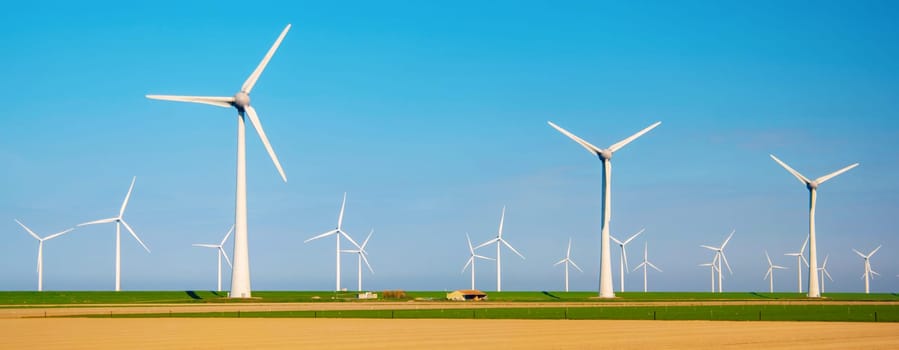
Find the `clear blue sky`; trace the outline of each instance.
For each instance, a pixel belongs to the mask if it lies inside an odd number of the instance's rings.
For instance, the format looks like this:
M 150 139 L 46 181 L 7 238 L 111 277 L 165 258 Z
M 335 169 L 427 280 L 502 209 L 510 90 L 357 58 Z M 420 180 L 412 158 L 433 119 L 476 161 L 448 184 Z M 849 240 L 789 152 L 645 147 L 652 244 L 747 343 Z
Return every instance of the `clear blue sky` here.
M 290 181 L 283 184 L 252 129 L 248 129 L 249 229 L 253 289 L 333 289 L 333 241 L 301 242 L 334 226 L 342 192 L 349 192 L 345 229 L 361 240 L 371 227 L 376 230 L 368 249 L 376 274 L 364 276 L 370 289 L 453 289 L 467 286 L 465 231 L 478 243 L 495 235 L 501 208 L 507 205 L 506 238 L 528 258 L 524 261 L 504 251 L 505 290 L 561 290 L 562 269 L 551 264 L 562 257 L 569 236 L 575 241 L 572 256 L 587 272 L 572 274 L 572 290 L 597 290 L 601 162 L 545 124 L 550 119 L 595 144 L 605 147 L 660 119 L 664 124 L 615 155 L 612 234 L 620 237 L 648 228 L 630 250 L 631 266 L 638 264 L 642 243 L 648 240 L 651 260 L 666 272 L 649 276 L 651 290 L 707 290 L 709 271 L 695 266 L 712 258 L 699 244 L 719 244 L 731 229 L 738 231 L 726 251 L 735 273 L 725 280 L 725 290 L 766 290 L 764 249 L 789 270 L 777 273 L 776 289 L 795 291 L 795 262 L 782 254 L 799 248 L 807 231 L 807 191 L 767 156 L 772 152 L 811 178 L 859 161 L 862 166 L 821 186 L 818 203 L 819 253 L 830 254 L 828 291 L 861 291 L 863 263 L 849 248 L 867 251 L 884 244 L 871 263 L 882 276 L 872 282 L 873 291 L 893 292 L 899 289 L 899 238 L 894 223 L 899 207 L 899 152 L 899 7 L 892 2 L 644 2 L 640 4 L 531 2 L 289 2 L 212 2 L 127 4 L 118 2 L 12 3 L 4 5 L 0 33 L 5 49 L 0 61 L 5 127 L 0 132 L 0 289 L 35 290 L 37 243 L 12 221 L 17 217 L 44 236 L 85 221 L 115 215 L 133 175 L 138 177 L 126 218 L 153 251 L 148 255 L 129 236 L 122 237 L 124 290 L 215 288 L 215 253 L 189 244 L 218 242 L 233 221 L 236 123 L 234 110 L 144 99 L 144 94 L 234 95 L 287 22 L 294 25 L 252 93 L 253 102 Z M 113 289 L 114 226 L 86 227 L 45 244 L 44 287 L 50 290 Z M 479 262 L 478 288 L 495 289 L 493 264 Z M 346 255 L 343 285 L 355 287 L 355 263 Z M 629 274 L 627 289 L 641 289 L 642 275 Z M 611 255 L 617 272 L 618 251 Z

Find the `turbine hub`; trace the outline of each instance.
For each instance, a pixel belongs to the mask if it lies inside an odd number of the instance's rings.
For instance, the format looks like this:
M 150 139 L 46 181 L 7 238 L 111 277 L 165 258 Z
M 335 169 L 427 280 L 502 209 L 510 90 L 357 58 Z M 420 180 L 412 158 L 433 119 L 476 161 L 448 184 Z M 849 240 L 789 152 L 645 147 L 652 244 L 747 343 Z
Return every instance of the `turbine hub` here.
M 612 158 L 613 154 L 614 153 L 610 150 L 608 149 L 604 149 L 600 151 L 599 156 L 601 159 L 605 160 L 609 160 Z
M 810 190 L 817 189 L 818 185 L 818 183 L 814 181 L 810 181 L 807 185 L 807 188 Z
M 242 109 L 250 105 L 250 98 L 248 94 L 242 91 L 240 91 L 234 95 L 234 100 L 235 98 L 234 105 Z

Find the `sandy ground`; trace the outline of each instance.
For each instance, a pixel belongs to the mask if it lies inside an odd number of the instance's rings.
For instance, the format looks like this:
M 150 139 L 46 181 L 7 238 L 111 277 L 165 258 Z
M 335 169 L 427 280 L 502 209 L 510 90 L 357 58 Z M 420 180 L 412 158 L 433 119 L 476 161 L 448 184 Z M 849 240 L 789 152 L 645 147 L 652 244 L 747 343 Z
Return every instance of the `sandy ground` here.
M 118 319 L 38 318 L 34 319 L 0 319 L 0 349 L 86 349 L 219 348 L 255 348 L 374 349 L 494 349 L 498 348 L 575 349 L 605 348 L 626 349 L 702 348 L 781 349 L 807 348 L 826 349 L 899 349 L 899 323 L 756 322 L 648 321 L 487 320 L 262 319 L 165 319 Z

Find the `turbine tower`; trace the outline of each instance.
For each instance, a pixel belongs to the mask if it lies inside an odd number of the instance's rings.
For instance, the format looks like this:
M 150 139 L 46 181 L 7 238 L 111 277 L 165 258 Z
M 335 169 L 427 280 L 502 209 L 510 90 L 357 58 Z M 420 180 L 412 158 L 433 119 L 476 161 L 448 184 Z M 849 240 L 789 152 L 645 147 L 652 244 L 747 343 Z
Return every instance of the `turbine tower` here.
M 70 228 L 60 232 L 50 235 L 46 237 L 42 238 L 32 231 L 32 230 L 16 219 L 13 220 L 22 227 L 29 234 L 33 237 L 38 240 L 39 244 L 37 260 L 38 286 L 38 290 L 39 292 L 43 290 L 42 286 L 43 274 L 43 265 L 42 261 L 43 251 L 43 246 L 44 242 L 57 237 L 65 234 L 74 230 L 74 228 Z
M 120 209 L 118 216 L 110 218 L 97 220 L 89 222 L 78 224 L 78 227 L 97 224 L 114 223 L 116 224 L 116 237 L 115 278 L 115 291 L 121 291 L 121 252 L 120 239 L 121 226 L 124 226 L 132 236 L 148 253 L 150 252 L 149 248 L 144 244 L 135 232 L 124 219 L 123 216 L 128 203 L 136 180 L 136 176 L 133 178 L 127 194 Z
M 648 292 L 647 283 L 647 267 L 651 267 L 659 272 L 663 271 L 657 267 L 648 260 L 648 244 L 649 243 L 645 242 L 644 253 L 644 257 L 643 261 L 639 265 L 635 267 L 634 272 L 641 267 L 643 267 L 644 277 L 644 293 Z
M 827 262 L 829 258 L 829 255 L 826 255 L 821 267 L 819 267 L 820 275 L 821 292 L 822 294 L 825 292 L 824 287 L 824 278 L 825 276 L 832 281 L 834 281 L 833 280 L 826 268 Z
M 722 265 L 721 267 L 722 260 L 727 268 L 732 275 L 733 273 L 728 263 L 724 253 L 724 249 L 727 244 L 734 234 L 736 230 L 733 230 L 720 247 L 714 247 L 706 245 L 701 245 L 701 247 L 715 251 L 715 257 L 713 261 L 717 260 L 717 265 L 716 269 L 718 273 L 718 291 L 719 293 L 723 292 L 722 283 Z
M 600 271 L 600 276 L 599 297 L 604 298 L 614 298 L 615 296 L 613 289 L 611 270 L 610 247 L 610 240 L 611 198 L 611 159 L 614 153 L 644 134 L 661 124 L 661 122 L 657 122 L 629 137 L 612 145 L 606 149 L 601 149 L 593 145 L 551 122 L 548 122 L 550 126 L 576 142 L 599 158 L 603 165 L 603 175 L 601 236 Z
M 217 267 L 218 274 L 217 283 L 217 291 L 222 291 L 222 257 L 224 256 L 229 267 L 233 268 L 232 264 L 228 256 L 223 247 L 225 243 L 228 239 L 234 230 L 233 224 L 226 235 L 219 244 L 194 244 L 191 246 L 200 247 L 211 248 L 216 249 L 218 254 Z
M 571 238 L 569 238 L 568 249 L 567 247 L 566 257 L 559 261 L 554 264 L 554 266 L 564 263 L 565 265 L 565 292 L 569 292 L 569 264 L 578 270 L 578 271 L 583 272 L 583 271 L 574 261 L 570 259 L 571 245 Z
M 620 267 L 620 292 L 624 292 L 624 274 L 629 271 L 626 252 L 626 245 L 643 232 L 644 232 L 645 228 L 631 236 L 623 242 L 610 235 L 610 239 L 620 246 L 621 250 L 620 261 L 619 263 Z
M 352 243 L 355 247 L 359 248 L 360 247 L 342 228 L 342 224 L 346 200 L 346 193 L 345 191 L 338 218 L 338 221 L 336 229 L 329 231 L 308 239 L 303 242 L 307 243 L 314 240 L 332 235 L 335 235 L 336 239 L 336 287 L 335 291 L 341 291 L 341 284 L 340 274 L 341 270 L 340 259 L 341 250 L 340 245 L 340 237 L 343 236 Z
M 470 254 L 470 256 L 462 270 L 462 274 L 471 265 L 471 289 L 475 291 L 475 260 L 479 258 L 479 259 L 490 260 L 495 260 L 495 259 L 480 255 L 476 254 L 471 242 L 469 235 L 466 233 L 467 240 Z
M 372 229 L 369 234 L 363 242 L 357 249 L 347 250 L 341 250 L 342 254 L 343 253 L 357 254 L 357 269 L 358 273 L 357 290 L 361 292 L 362 290 L 362 265 L 363 261 L 372 274 L 374 274 L 373 270 L 367 259 L 367 252 L 365 249 L 366 246 L 373 233 L 374 229 Z
M 870 259 L 882 246 L 879 246 L 868 254 L 863 254 L 855 249 L 851 249 L 863 259 L 864 259 L 864 265 L 865 271 L 862 277 L 864 278 L 865 282 L 865 293 L 869 295 L 870 289 L 870 279 L 875 275 L 879 276 L 880 274 L 876 272 L 871 268 Z
M 197 103 L 227 108 L 235 108 L 237 112 L 237 154 L 235 224 L 234 260 L 233 264 L 231 286 L 229 297 L 234 298 L 251 298 L 251 288 L 248 249 L 247 214 L 245 118 L 249 118 L 282 179 L 286 182 L 286 175 L 263 129 L 255 109 L 250 104 L 250 93 L 258 79 L 290 28 L 288 24 L 256 68 L 242 85 L 239 92 L 230 97 L 192 96 L 145 95 L 150 99 Z
M 504 206 L 502 210 L 501 220 L 499 226 L 497 237 L 481 244 L 474 249 L 477 249 L 496 242 L 496 247 L 497 285 L 497 292 L 501 291 L 501 245 L 504 245 L 512 251 L 523 259 L 526 258 L 521 254 L 505 240 L 502 238 L 505 209 Z
M 773 155 L 769 156 L 793 175 L 801 182 L 805 185 L 809 192 L 810 199 L 809 202 L 809 245 L 810 249 L 809 256 L 809 279 L 808 298 L 816 298 L 820 297 L 819 285 L 817 276 L 817 252 L 815 228 L 815 213 L 816 195 L 818 186 L 832 178 L 837 176 L 859 165 L 859 163 L 855 163 L 827 175 L 818 178 L 814 180 L 810 180 L 797 171 L 793 169 Z
M 783 255 L 790 256 L 795 256 L 797 259 L 797 268 L 798 288 L 798 292 L 802 294 L 802 266 L 804 262 L 806 266 L 809 266 L 808 261 L 804 256 L 804 251 L 808 243 L 810 235 L 807 237 L 803 244 L 799 252 L 787 253 Z
M 773 270 L 776 269 L 786 269 L 788 268 L 776 265 L 775 266 L 772 262 L 769 255 L 768 255 L 767 251 L 765 251 L 765 255 L 767 260 L 768 265 L 768 269 L 764 278 L 762 279 L 769 279 L 770 277 L 769 286 L 769 293 L 773 293 Z

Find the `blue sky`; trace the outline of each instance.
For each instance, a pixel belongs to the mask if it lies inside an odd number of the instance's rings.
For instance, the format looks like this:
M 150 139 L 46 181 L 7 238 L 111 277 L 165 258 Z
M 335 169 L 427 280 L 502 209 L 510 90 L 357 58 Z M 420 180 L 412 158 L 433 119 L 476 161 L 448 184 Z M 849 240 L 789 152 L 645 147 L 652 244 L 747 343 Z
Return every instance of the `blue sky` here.
M 649 242 L 650 258 L 666 272 L 650 276 L 651 290 L 707 290 L 708 271 L 695 266 L 712 258 L 699 244 L 719 244 L 733 228 L 737 231 L 727 251 L 735 275 L 726 277 L 725 290 L 766 291 L 764 250 L 789 270 L 776 275 L 775 289 L 795 291 L 795 262 L 782 255 L 799 248 L 807 231 L 807 191 L 767 156 L 772 152 L 809 177 L 817 177 L 858 161 L 862 165 L 820 187 L 817 223 L 820 255 L 830 253 L 828 291 L 862 291 L 862 261 L 850 249 L 870 250 L 884 244 L 871 263 L 882 276 L 871 283 L 875 292 L 899 290 L 899 242 L 892 220 L 899 207 L 899 187 L 896 183 L 899 117 L 899 30 L 892 2 L 643 2 L 639 4 L 530 2 L 346 2 L 237 3 L 217 2 L 130 4 L 103 2 L 6 4 L 0 31 L 6 50 L 0 59 L 6 127 L 0 130 L 0 248 L 0 289 L 34 290 L 37 243 L 12 221 L 16 217 L 44 236 L 85 221 L 115 215 L 133 175 L 138 179 L 125 217 L 153 251 L 149 255 L 129 237 L 123 237 L 123 289 L 210 289 L 215 287 L 215 253 L 189 245 L 219 241 L 233 221 L 236 131 L 234 110 L 144 99 L 144 94 L 234 95 L 287 22 L 294 25 L 253 91 L 252 99 L 290 181 L 283 184 L 251 128 L 247 134 L 251 281 L 255 290 L 334 288 L 333 241 L 302 241 L 334 227 L 342 193 L 349 192 L 345 228 L 358 239 L 376 229 L 368 248 L 375 275 L 364 276 L 370 289 L 452 289 L 467 287 L 465 232 L 477 243 L 495 236 L 501 208 L 507 205 L 506 238 L 528 258 L 524 261 L 504 251 L 503 285 L 506 290 L 562 290 L 562 269 L 551 264 L 562 258 L 569 236 L 574 242 L 572 257 L 587 273 L 571 275 L 573 290 L 597 290 L 601 162 L 545 124 L 548 119 L 603 148 L 660 119 L 664 124 L 616 154 L 614 161 L 612 234 L 621 237 L 645 227 L 647 231 L 630 250 L 631 266 L 637 265 L 643 241 Z M 49 290 L 112 290 L 115 227 L 95 225 L 46 243 L 43 286 Z M 478 288 L 495 289 L 493 264 L 478 262 Z M 343 285 L 355 286 L 355 259 L 345 256 Z M 640 273 L 627 275 L 627 289 L 642 288 Z M 612 255 L 617 290 L 617 253 Z

